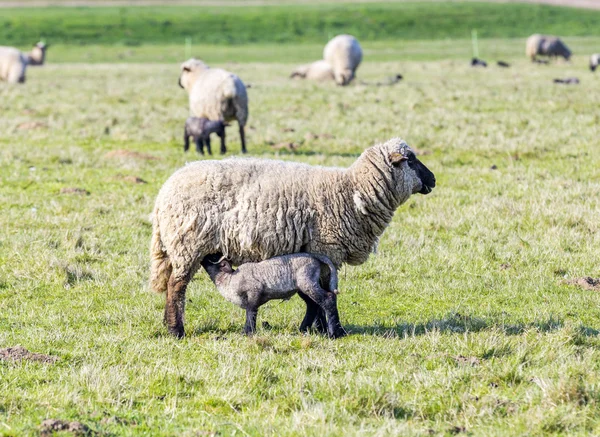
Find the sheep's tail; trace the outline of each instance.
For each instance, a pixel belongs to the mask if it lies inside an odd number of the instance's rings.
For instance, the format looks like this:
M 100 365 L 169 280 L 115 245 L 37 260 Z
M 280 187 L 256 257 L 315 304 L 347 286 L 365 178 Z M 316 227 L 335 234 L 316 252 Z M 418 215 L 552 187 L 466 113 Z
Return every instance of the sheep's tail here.
M 323 255 L 311 254 L 318 260 L 329 268 L 329 284 L 327 284 L 328 291 L 332 292 L 339 295 L 338 284 L 338 280 L 337 269 L 328 257 Z
M 166 292 L 168 280 L 171 274 L 172 268 L 169 258 L 163 248 L 158 224 L 155 217 L 153 225 L 153 231 L 150 250 L 151 260 L 150 276 L 149 285 L 152 290 L 156 292 Z

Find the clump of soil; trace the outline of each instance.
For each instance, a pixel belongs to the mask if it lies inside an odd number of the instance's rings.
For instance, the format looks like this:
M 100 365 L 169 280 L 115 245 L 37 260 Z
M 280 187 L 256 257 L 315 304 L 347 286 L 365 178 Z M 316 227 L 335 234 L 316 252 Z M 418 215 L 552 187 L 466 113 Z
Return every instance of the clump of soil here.
M 16 346 L 3 349 L 0 349 L 0 360 L 13 361 L 22 361 L 20 360 L 35 361 L 45 363 L 55 363 L 58 359 L 57 357 L 38 353 L 32 353 L 28 351 L 28 350 L 21 346 Z
M 300 147 L 301 146 L 297 143 L 293 142 L 281 142 L 283 143 L 279 143 L 272 146 L 274 150 L 281 150 L 286 149 L 284 150 L 294 151 Z
M 131 175 L 122 177 L 122 178 L 123 181 L 135 184 L 146 184 L 147 182 L 141 178 L 133 175 Z
M 45 419 L 39 427 L 40 435 L 44 437 L 46 436 L 50 436 L 57 432 L 63 431 L 70 432 L 77 436 L 90 435 L 93 433 L 86 425 L 76 421 L 70 422 L 64 420 L 56 419 Z
M 84 195 L 88 195 L 91 193 L 90 192 L 82 188 L 76 187 L 65 187 L 60 190 L 61 195 L 62 194 L 69 194 Z
M 46 128 L 48 127 L 48 125 L 44 123 L 36 121 L 30 121 L 28 122 L 24 122 L 17 125 L 17 129 L 20 130 L 36 130 Z
M 455 356 L 454 358 L 458 364 L 476 366 L 480 364 L 480 360 L 476 357 L 472 356 L 473 357 L 467 357 L 460 355 L 459 356 Z
M 562 281 L 566 284 L 577 286 L 585 290 L 592 291 L 600 291 L 600 278 L 584 277 Z
M 119 149 L 107 153 L 104 157 L 111 158 L 131 158 L 145 160 L 159 160 L 160 158 L 154 156 L 149 154 L 134 151 Z

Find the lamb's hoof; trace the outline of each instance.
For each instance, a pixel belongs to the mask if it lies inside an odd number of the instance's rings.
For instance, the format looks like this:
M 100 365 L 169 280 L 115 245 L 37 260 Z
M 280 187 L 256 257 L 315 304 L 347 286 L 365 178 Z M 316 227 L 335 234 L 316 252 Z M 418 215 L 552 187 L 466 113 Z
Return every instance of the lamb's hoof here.
M 329 333 L 329 337 L 333 339 L 336 339 L 344 337 L 347 335 L 347 332 L 341 327 L 333 331 L 333 333 Z
M 169 328 L 169 334 L 179 339 L 181 339 L 185 336 L 185 332 L 183 328 Z

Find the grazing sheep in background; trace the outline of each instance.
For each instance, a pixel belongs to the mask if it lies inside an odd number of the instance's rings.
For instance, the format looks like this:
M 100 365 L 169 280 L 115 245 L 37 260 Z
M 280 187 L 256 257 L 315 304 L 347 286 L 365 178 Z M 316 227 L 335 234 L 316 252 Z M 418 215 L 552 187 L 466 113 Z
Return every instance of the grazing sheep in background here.
M 580 82 L 578 78 L 574 77 L 569 77 L 564 79 L 558 78 L 554 79 L 553 81 L 554 83 L 567 84 L 579 84 Z
M 290 78 L 303 78 L 311 80 L 320 81 L 326 81 L 334 79 L 333 69 L 329 63 L 323 60 L 319 60 L 310 64 L 306 64 L 298 67 L 291 73 Z
M 0 46 L 0 80 L 12 83 L 24 83 L 26 79 L 25 75 L 27 66 L 36 66 L 44 64 L 47 46 L 44 42 L 40 42 L 35 45 L 30 53 L 24 53 L 13 47 Z
M 184 152 L 187 152 L 189 148 L 189 137 L 192 137 L 196 145 L 196 151 L 199 153 L 204 154 L 203 148 L 206 144 L 208 154 L 212 154 L 210 140 L 210 134 L 215 133 L 221 138 L 221 154 L 225 153 L 226 149 L 225 142 L 225 124 L 222 120 L 212 121 L 205 118 L 189 117 L 186 121 L 184 132 Z
M 245 85 L 238 76 L 223 69 L 211 68 L 199 60 L 193 58 L 181 64 L 181 74 L 178 84 L 188 92 L 191 116 L 213 120 L 221 120 L 226 121 L 237 120 L 241 142 L 242 153 L 246 153 L 246 146 L 244 129 L 248 116 L 248 99 Z M 223 147 L 221 152 L 225 153 Z
M 590 56 L 589 68 L 593 73 L 600 63 L 600 54 L 594 54 Z
M 536 61 L 536 56 L 540 55 L 552 57 L 556 57 L 561 56 L 568 61 L 572 54 L 565 44 L 557 37 L 537 34 L 534 34 L 527 39 L 526 46 L 526 54 L 532 61 Z
M 476 58 L 472 58 L 471 65 L 473 67 L 479 67 L 477 66 L 483 67 L 487 67 L 487 63 L 484 61 L 480 59 Z
M 300 331 L 307 331 L 312 326 L 321 310 L 325 312 L 328 335 L 334 339 L 346 334 L 339 321 L 336 298 L 338 284 L 336 268 L 328 258 L 324 256 L 305 253 L 298 253 L 271 258 L 257 263 L 246 263 L 241 265 L 234 271 L 230 262 L 219 255 L 206 256 L 201 263 L 222 296 L 230 302 L 246 310 L 246 323 L 243 331 L 248 335 L 256 332 L 257 309 L 270 300 L 291 298 L 297 292 L 307 305 L 306 315 L 300 327 Z
M 323 58 L 328 64 L 332 66 L 335 80 L 337 84 L 343 86 L 347 85 L 354 79 L 356 70 L 362 60 L 362 49 L 356 38 L 350 35 L 338 35 L 328 42 L 324 49 Z
M 419 160 L 403 140 L 395 138 L 365 150 L 352 166 L 346 169 L 309 166 L 305 164 L 263 159 L 230 159 L 219 161 L 199 161 L 188 164 L 174 173 L 165 183 L 158 194 L 153 214 L 150 285 L 156 292 L 166 291 L 165 319 L 170 333 L 179 337 L 184 335 L 183 319 L 186 288 L 205 256 L 222 252 L 234 265 L 263 260 L 290 253 L 307 252 L 325 255 L 338 267 L 345 263 L 356 265 L 364 263 L 376 246 L 379 238 L 392 219 L 396 209 L 415 193 L 428 194 L 435 186 L 435 176 Z

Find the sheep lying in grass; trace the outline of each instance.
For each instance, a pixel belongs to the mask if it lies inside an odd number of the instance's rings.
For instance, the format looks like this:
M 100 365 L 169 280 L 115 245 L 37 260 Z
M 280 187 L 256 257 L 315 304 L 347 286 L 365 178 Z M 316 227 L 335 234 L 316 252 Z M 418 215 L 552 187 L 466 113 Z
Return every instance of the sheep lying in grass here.
M 225 70 L 209 67 L 201 61 L 193 58 L 181 64 L 181 75 L 178 84 L 188 92 L 191 116 L 213 120 L 221 120 L 226 121 L 237 120 L 242 147 L 242 153 L 246 153 L 246 146 L 244 129 L 248 116 L 248 99 L 245 85 L 238 76 Z M 221 153 L 225 153 L 223 147 Z
M 210 134 L 215 133 L 221 138 L 221 153 L 224 154 L 226 150 L 225 141 L 225 128 L 226 124 L 221 120 L 211 121 L 205 118 L 189 117 L 186 121 L 184 132 L 184 152 L 189 151 L 189 138 L 192 137 L 196 145 L 196 151 L 199 153 L 204 154 L 203 148 L 205 144 L 206 146 L 208 154 L 212 154 L 210 140 Z
M 323 56 L 324 60 L 332 67 L 335 80 L 337 84 L 343 86 L 347 85 L 354 79 L 356 71 L 362 60 L 362 49 L 356 38 L 350 35 L 338 35 L 328 42 L 324 49 Z
M 308 331 L 317 318 L 320 309 L 325 312 L 327 323 L 327 334 L 334 339 L 343 336 L 345 332 L 340 324 L 336 301 L 337 287 L 337 270 L 329 259 L 324 256 L 305 253 L 297 253 L 276 257 L 256 263 L 241 264 L 234 272 L 230 261 L 219 255 L 208 255 L 201 263 L 222 296 L 230 302 L 246 310 L 246 321 L 244 332 L 248 335 L 256 332 L 257 309 L 270 300 L 291 298 L 296 292 L 305 301 L 307 308 L 305 317 L 300 327 L 300 331 Z
M 12 83 L 24 83 L 26 79 L 26 70 L 27 66 L 36 66 L 44 64 L 47 45 L 42 42 L 38 42 L 33 48 L 30 53 L 24 53 L 13 47 L 0 46 L 0 80 Z
M 600 63 L 600 54 L 594 54 L 590 56 L 590 58 L 589 67 L 592 72 L 594 72 Z
M 320 81 L 326 81 L 334 79 L 334 75 L 332 66 L 327 62 L 323 60 L 319 60 L 310 64 L 307 64 L 300 66 L 293 71 L 290 76 L 292 78 L 303 78 L 311 80 Z
M 199 161 L 188 164 L 173 174 L 161 188 L 154 207 L 150 282 L 151 288 L 159 292 L 166 291 L 166 320 L 170 333 L 179 337 L 184 335 L 183 317 L 186 288 L 205 256 L 222 252 L 235 266 L 291 253 L 306 252 L 327 255 L 337 268 L 344 263 L 356 265 L 364 263 L 374 249 L 380 236 L 392 219 L 396 209 L 414 193 L 429 194 L 435 186 L 435 176 L 417 158 L 408 145 L 398 137 L 366 149 L 349 169 L 317 167 L 304 164 L 263 159 L 230 159 L 218 161 Z
M 542 56 L 555 57 L 562 56 L 565 60 L 569 60 L 572 54 L 565 44 L 557 37 L 537 34 L 534 34 L 527 39 L 526 46 L 526 54 L 531 60 L 535 62 L 538 55 Z

